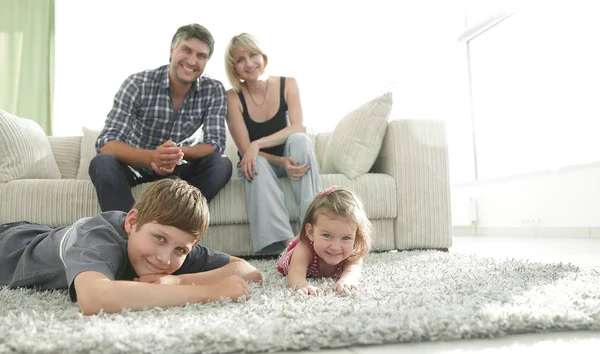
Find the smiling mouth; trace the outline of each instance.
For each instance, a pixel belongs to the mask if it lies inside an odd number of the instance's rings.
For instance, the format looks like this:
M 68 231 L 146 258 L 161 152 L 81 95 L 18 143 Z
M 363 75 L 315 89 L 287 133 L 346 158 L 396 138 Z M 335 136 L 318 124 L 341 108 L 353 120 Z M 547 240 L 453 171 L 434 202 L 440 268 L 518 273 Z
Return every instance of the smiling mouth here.
M 153 264 L 148 260 L 145 261 L 149 264 L 149 265 L 151 269 L 154 273 L 164 273 L 167 271 L 162 269 L 161 268 L 156 266 Z
M 196 69 L 192 69 L 182 64 L 181 66 L 184 70 L 185 71 L 191 73 L 193 73 L 197 71 Z

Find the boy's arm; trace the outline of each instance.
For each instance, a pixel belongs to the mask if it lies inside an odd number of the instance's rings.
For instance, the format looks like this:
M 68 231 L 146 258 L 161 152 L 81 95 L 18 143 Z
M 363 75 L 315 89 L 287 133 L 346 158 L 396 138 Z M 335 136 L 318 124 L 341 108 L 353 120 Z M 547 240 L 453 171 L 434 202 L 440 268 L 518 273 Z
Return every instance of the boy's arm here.
M 188 303 L 193 303 L 217 301 L 222 297 L 229 298 L 236 300 L 243 296 L 250 299 L 250 292 L 247 282 L 238 275 L 227 276 L 212 283 L 193 286 L 164 286 L 142 282 L 124 281 L 113 281 L 101 273 L 93 271 L 85 271 L 75 276 L 74 285 L 77 296 L 78 305 L 82 313 L 88 315 L 97 314 L 101 311 L 108 313 L 120 312 L 124 309 L 139 310 L 155 307 L 183 306 Z
M 208 284 L 232 275 L 237 275 L 249 282 L 262 283 L 262 276 L 260 271 L 246 261 L 238 257 L 230 256 L 230 260 L 228 264 L 219 268 L 204 272 L 178 275 L 182 280 L 182 284 L 190 285 L 191 284 Z
M 363 259 L 359 258 L 358 260 L 350 262 L 350 261 L 345 265 L 344 270 L 341 275 L 337 282 L 333 284 L 330 288 L 330 290 L 335 291 L 339 294 L 343 294 L 344 287 L 349 287 L 354 290 L 357 290 L 358 283 L 362 272 Z
M 294 249 L 290 262 L 287 278 L 289 287 L 297 289 L 299 292 L 310 295 L 317 295 L 317 288 L 314 287 L 307 281 L 306 276 L 309 264 L 312 260 L 312 253 L 309 247 L 303 242 L 300 240 Z

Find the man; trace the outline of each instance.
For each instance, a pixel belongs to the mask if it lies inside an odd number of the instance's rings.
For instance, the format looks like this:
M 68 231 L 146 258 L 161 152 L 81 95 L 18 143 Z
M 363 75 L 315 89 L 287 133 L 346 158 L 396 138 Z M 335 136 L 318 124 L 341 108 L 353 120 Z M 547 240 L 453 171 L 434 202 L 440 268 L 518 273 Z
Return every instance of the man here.
M 179 28 L 173 37 L 170 50 L 170 64 L 131 75 L 125 81 L 115 96 L 114 103 L 96 143 L 97 154 L 90 163 L 89 174 L 95 187 L 102 211 L 113 210 L 130 211 L 135 201 L 131 192 L 133 186 L 175 175 L 200 189 L 209 202 L 230 179 L 232 170 L 231 161 L 222 154 L 225 149 L 226 134 L 225 119 L 227 106 L 225 90 L 221 82 L 202 75 L 205 67 L 214 50 L 214 39 L 206 28 L 196 23 Z M 197 133 L 202 126 L 201 137 Z

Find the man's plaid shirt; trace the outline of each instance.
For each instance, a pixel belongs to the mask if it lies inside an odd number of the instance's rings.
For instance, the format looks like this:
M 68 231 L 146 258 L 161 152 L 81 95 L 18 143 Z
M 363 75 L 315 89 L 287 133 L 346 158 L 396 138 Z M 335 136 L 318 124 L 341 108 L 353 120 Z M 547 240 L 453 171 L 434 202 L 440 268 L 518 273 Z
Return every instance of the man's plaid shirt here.
M 96 143 L 97 151 L 109 141 L 117 140 L 135 148 L 148 149 L 154 149 L 170 139 L 185 146 L 195 145 L 201 143 L 211 144 L 216 152 L 223 153 L 225 149 L 226 135 L 225 118 L 227 110 L 227 103 L 225 90 L 221 82 L 202 75 L 192 86 L 185 98 L 178 112 L 174 110 L 171 100 L 168 72 L 169 64 L 153 70 L 149 70 L 134 74 L 127 78 L 115 96 L 113 107 L 108 115 L 103 129 L 100 134 Z M 202 132 L 197 131 L 203 126 Z

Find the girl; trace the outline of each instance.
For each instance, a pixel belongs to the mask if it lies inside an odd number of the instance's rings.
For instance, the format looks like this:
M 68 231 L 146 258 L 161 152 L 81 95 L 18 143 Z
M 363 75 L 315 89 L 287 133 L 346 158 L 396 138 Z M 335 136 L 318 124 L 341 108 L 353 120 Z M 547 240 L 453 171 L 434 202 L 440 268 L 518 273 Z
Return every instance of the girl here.
M 339 279 L 328 289 L 340 294 L 346 289 L 356 290 L 362 267 L 363 259 L 370 251 L 372 242 L 371 236 L 372 226 L 368 219 L 361 202 L 354 192 L 349 189 L 341 187 L 332 187 L 319 193 L 308 207 L 299 235 L 292 242 L 282 254 L 277 263 L 277 270 L 288 277 L 288 285 L 299 293 L 310 295 L 316 295 L 322 291 L 311 285 L 307 280 L 307 276 L 320 277 L 333 277 Z

